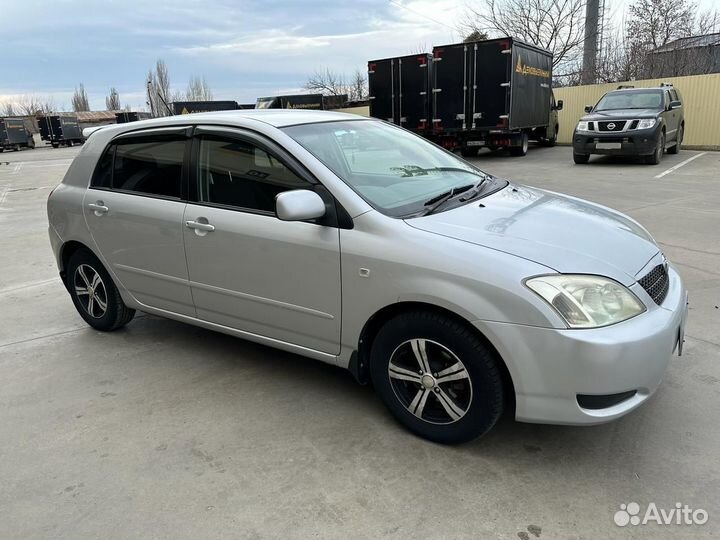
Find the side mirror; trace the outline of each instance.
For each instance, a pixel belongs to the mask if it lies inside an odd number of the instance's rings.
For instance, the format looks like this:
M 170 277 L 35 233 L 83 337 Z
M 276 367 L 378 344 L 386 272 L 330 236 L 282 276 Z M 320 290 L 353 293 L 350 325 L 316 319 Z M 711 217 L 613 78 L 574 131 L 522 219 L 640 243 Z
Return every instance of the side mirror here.
M 558 112 L 559 111 L 563 109 L 564 104 L 563 100 L 558 100 L 555 108 Z
M 677 100 L 675 100 L 670 102 L 668 110 L 671 110 L 679 108 L 682 106 L 681 102 Z
M 276 196 L 276 215 L 280 220 L 287 221 L 302 221 L 320 218 L 324 216 L 326 212 L 325 204 L 321 197 L 313 191 L 301 189 L 283 192 Z
M 586 105 L 584 109 L 585 112 L 588 113 L 592 112 L 593 106 L 589 105 Z

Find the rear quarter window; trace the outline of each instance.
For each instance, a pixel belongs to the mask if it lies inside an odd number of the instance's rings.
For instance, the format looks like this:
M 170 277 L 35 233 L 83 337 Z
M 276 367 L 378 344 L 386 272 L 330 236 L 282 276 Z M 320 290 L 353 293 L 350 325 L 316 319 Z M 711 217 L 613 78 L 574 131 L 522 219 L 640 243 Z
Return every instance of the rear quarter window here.
M 91 187 L 110 189 L 112 185 L 112 168 L 115 145 L 111 145 L 103 154 L 96 167 L 91 183 Z

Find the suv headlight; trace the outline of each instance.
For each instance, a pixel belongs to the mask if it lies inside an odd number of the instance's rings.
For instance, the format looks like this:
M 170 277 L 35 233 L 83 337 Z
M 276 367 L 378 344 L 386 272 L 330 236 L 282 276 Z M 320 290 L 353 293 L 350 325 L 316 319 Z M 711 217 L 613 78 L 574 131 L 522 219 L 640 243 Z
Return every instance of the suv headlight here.
M 643 303 L 626 287 L 611 279 L 599 276 L 587 275 L 573 275 L 553 274 L 531 278 L 525 281 L 525 285 L 549 303 L 561 316 L 571 328 L 594 328 L 610 325 L 626 320 L 643 313 L 646 309 Z
M 579 121 L 576 128 L 577 131 L 589 131 L 588 122 L 589 121 Z
M 640 119 L 637 126 L 637 129 L 648 129 L 653 127 L 656 123 L 656 119 Z

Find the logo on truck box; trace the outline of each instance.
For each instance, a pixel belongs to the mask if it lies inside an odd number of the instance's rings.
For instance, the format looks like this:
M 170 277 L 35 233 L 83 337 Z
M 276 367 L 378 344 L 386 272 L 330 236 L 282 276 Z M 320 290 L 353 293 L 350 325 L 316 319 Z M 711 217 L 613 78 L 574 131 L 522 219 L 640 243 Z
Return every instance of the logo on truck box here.
M 550 71 L 535 67 L 527 65 L 528 64 L 523 65 L 522 58 L 519 54 L 518 58 L 515 71 L 520 74 L 540 77 L 545 78 L 550 78 Z

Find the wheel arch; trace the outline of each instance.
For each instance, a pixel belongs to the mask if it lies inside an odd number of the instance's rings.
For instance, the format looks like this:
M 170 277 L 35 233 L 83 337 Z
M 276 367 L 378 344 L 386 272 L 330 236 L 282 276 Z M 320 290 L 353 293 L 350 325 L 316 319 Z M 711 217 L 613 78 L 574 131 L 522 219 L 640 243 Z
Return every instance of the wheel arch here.
M 63 243 L 60 249 L 60 255 L 58 259 L 60 267 L 60 276 L 67 289 L 66 271 L 68 263 L 73 254 L 82 249 L 86 249 L 96 256 L 92 249 L 84 243 L 74 240 L 70 240 Z
M 420 301 L 401 301 L 386 306 L 378 310 L 367 320 L 360 333 L 357 348 L 353 353 L 350 361 L 349 370 L 360 384 L 367 384 L 369 380 L 370 351 L 374 340 L 381 327 L 392 318 L 400 314 L 416 311 L 430 312 L 445 316 L 458 322 L 483 341 L 491 353 L 497 359 L 505 388 L 506 404 L 506 410 L 511 410 L 514 415 L 515 389 L 512 377 L 505 361 L 489 339 L 465 317 L 447 308 L 438 305 Z

